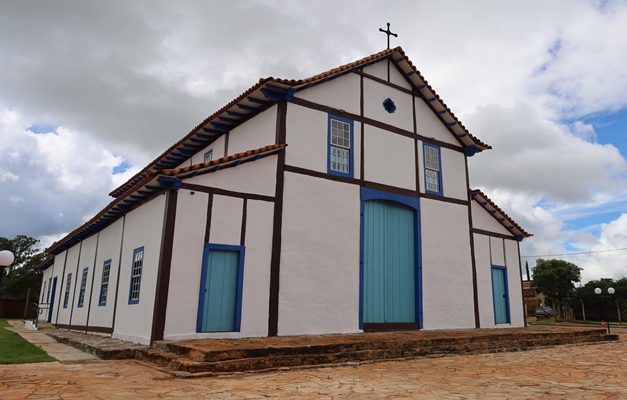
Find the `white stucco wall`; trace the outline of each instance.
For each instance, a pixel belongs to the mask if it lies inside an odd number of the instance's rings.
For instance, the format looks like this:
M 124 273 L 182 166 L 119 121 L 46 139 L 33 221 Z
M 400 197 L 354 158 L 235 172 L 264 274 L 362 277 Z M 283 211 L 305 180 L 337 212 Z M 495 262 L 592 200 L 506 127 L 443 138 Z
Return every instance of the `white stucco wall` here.
M 329 114 L 293 104 L 288 104 L 286 127 L 286 141 L 288 145 L 286 152 L 286 164 L 319 172 L 327 173 L 328 169 L 328 120 Z M 360 178 L 361 122 L 353 121 L 353 178 Z
M 422 237 L 422 278 L 423 300 L 423 317 L 424 329 L 446 329 L 475 328 L 473 291 L 468 214 L 466 206 L 422 198 L 420 202 Z
M 465 157 L 463 153 L 445 148 L 440 148 L 441 157 L 443 194 L 445 197 L 449 197 L 464 200 L 468 200 L 468 190 L 466 178 L 466 174 Z
M 360 77 L 356 74 L 348 74 L 343 76 L 316 86 L 295 93 L 295 97 L 304 99 L 316 103 L 332 107 L 338 109 L 342 109 L 347 112 L 358 115 L 360 114 Z
M 274 105 L 240 125 L 230 131 L 229 136 L 228 151 L 229 155 L 247 151 L 275 144 L 277 113 L 277 105 Z
M 73 306 L 74 289 L 76 284 L 77 276 L 76 272 L 80 254 L 81 242 L 79 242 L 69 249 L 67 251 L 67 258 L 65 266 L 65 273 L 59 272 L 63 275 L 57 281 L 60 298 L 60 304 L 58 316 L 56 323 L 65 325 L 69 324 Z M 69 295 L 67 306 L 66 308 L 63 307 L 68 275 L 71 272 L 71 277 Z
M 120 255 L 122 240 L 122 233 L 124 222 L 124 218 L 120 218 L 112 224 L 101 231 L 98 238 L 98 250 L 94 270 L 94 275 L 93 294 L 91 297 L 91 307 L 89 317 L 88 325 L 96 327 L 106 327 L 111 328 L 113 323 L 113 316 L 117 287 L 117 282 L 119 273 Z M 111 265 L 107 299 L 105 305 L 99 307 L 99 301 L 102 282 L 102 275 L 104 262 L 111 259 Z
M 388 64 L 387 60 L 383 60 L 376 63 L 367 67 L 363 68 L 363 72 L 370 75 L 374 76 L 387 81 Z
M 48 307 L 43 305 L 47 304 L 49 301 L 47 295 L 49 291 L 51 292 L 52 280 L 54 268 L 54 263 L 58 261 L 56 256 L 52 265 L 42 272 L 42 282 L 41 291 L 39 299 L 39 303 L 40 307 Z M 42 321 L 47 321 L 49 311 L 45 311 L 38 315 L 38 319 Z
M 415 163 L 415 143 L 414 139 L 377 128 L 366 124 L 364 138 L 364 172 L 365 180 L 412 190 L 416 190 Z
M 51 321 L 53 324 L 57 322 L 58 311 L 62 306 L 63 289 L 61 285 L 62 285 L 64 279 L 63 274 L 64 267 L 67 257 L 67 249 L 55 256 L 55 263 L 53 267 L 54 269 L 52 274 L 53 282 L 55 277 L 57 278 L 57 283 L 54 295 L 54 302 L 52 301 L 53 293 L 51 292 L 51 296 L 50 302 L 53 308 Z
M 511 240 L 504 240 L 507 271 L 508 277 L 508 286 L 510 305 L 510 310 L 511 326 L 516 327 L 520 327 L 524 326 L 525 320 L 522 299 L 521 267 L 520 262 L 520 257 L 518 249 L 518 242 Z
M 208 200 L 208 194 L 200 192 L 191 195 L 191 191 L 180 189 L 178 195 L 170 278 L 164 339 L 169 340 L 189 338 L 193 338 L 196 331 L 196 323 L 201 275 Z M 218 230 L 223 227 L 213 226 Z
M 491 265 L 506 266 L 505 260 L 504 245 L 504 239 L 499 238 L 495 237 L 490 237 L 490 243 Z
M 364 116 L 376 120 L 392 125 L 410 132 L 414 132 L 413 125 L 413 112 L 412 95 L 367 78 L 364 81 Z M 388 113 L 383 106 L 383 101 L 387 98 L 391 98 L 394 102 L 397 110 L 393 113 Z
M 426 102 L 419 97 L 417 97 L 415 103 L 416 125 L 418 134 L 429 138 L 433 137 L 437 140 L 455 145 L 461 148 L 460 144 L 454 136 L 441 121 Z
M 242 164 L 236 167 L 226 168 L 216 172 L 208 173 L 184 180 L 185 183 L 195 184 L 240 192 L 274 196 L 276 184 L 276 155 L 271 155 L 264 158 L 254 161 Z
M 242 305 L 242 319 L 240 336 L 244 337 L 259 336 L 267 336 L 268 332 L 269 291 L 270 283 L 270 269 L 273 229 L 274 203 L 268 202 L 249 200 L 248 205 L 245 242 L 246 250 L 246 256 L 245 260 Z
M 359 332 L 359 264 L 360 198 L 358 186 L 290 173 L 286 173 L 284 199 L 279 304 L 279 314 L 278 335 L 339 333 Z
M 239 332 L 196 333 L 197 316 L 204 246 L 203 242 L 206 217 L 207 197 L 195 197 L 199 194 L 191 196 L 188 191 L 181 190 L 178 203 L 168 305 L 164 338 L 170 340 L 217 338 L 259 337 L 268 335 L 268 320 L 270 267 L 274 204 L 271 202 L 248 200 L 245 244 L 245 251 L 241 325 Z M 227 219 L 212 220 L 211 228 L 217 239 L 220 231 L 228 230 L 233 237 L 232 222 Z M 241 206 L 242 199 L 222 197 L 221 202 L 228 203 L 231 199 Z M 239 235 L 236 243 L 226 243 L 209 238 L 211 243 L 239 245 Z M 241 208 L 234 207 L 231 212 L 241 214 Z M 222 212 L 230 212 L 224 208 L 222 203 Z
M 286 123 L 286 140 L 288 147 L 286 150 L 286 164 L 325 173 L 327 172 L 328 114 L 315 110 L 288 103 Z
M 513 237 L 512 233 L 509 231 L 482 207 L 477 203 L 474 199 L 471 203 L 472 216 L 473 224 L 473 228 L 475 228 L 492 232 L 508 235 Z
M 120 270 L 119 291 L 114 332 L 112 337 L 144 344 L 149 344 L 152 326 L 154 302 L 163 228 L 166 195 L 160 195 L 128 213 L 125 218 L 124 236 Z M 144 253 L 139 300 L 139 304 L 129 304 L 129 294 L 131 271 L 133 260 L 133 251 L 140 247 L 144 247 Z
M 522 295 L 519 258 L 517 242 L 513 240 L 497 238 L 475 233 L 474 237 L 475 257 L 477 273 L 479 307 L 480 313 L 480 323 L 482 328 L 506 327 L 520 327 L 524 326 L 522 303 Z M 510 324 L 495 324 L 492 279 L 492 265 L 507 266 L 507 281 L 509 297 Z
M 392 83 L 407 89 L 412 90 L 412 86 L 407 80 L 405 76 L 400 73 L 392 61 L 390 59 L 390 83 Z
M 240 245 L 241 233 L 241 228 L 243 212 L 243 199 L 231 197 L 215 195 L 213 199 L 211 222 L 211 228 L 209 239 L 209 243 L 232 245 Z
M 86 325 L 90 301 L 92 277 L 94 272 L 94 264 L 98 239 L 98 234 L 95 234 L 84 240 L 83 240 L 80 258 L 78 266 L 78 271 L 76 275 L 76 285 L 75 300 L 73 305 L 74 309 L 70 323 L 72 325 Z M 78 308 L 81 283 L 84 268 L 87 268 L 87 276 L 83 306 Z

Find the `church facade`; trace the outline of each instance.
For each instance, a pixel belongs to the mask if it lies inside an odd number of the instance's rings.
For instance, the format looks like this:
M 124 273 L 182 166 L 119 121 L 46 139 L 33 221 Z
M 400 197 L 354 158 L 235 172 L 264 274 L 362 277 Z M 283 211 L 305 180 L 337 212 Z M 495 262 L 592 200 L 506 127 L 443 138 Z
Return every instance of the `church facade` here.
M 529 235 L 481 191 L 470 188 L 467 159 L 491 148 L 466 130 L 411 62 L 399 46 L 303 80 L 263 79 L 206 119 L 122 186 L 110 193 L 114 200 L 93 218 L 47 249 L 49 256 L 42 264 L 41 318 L 63 328 L 147 344 L 157 340 L 253 337 L 400 330 L 524 327 L 519 242 Z

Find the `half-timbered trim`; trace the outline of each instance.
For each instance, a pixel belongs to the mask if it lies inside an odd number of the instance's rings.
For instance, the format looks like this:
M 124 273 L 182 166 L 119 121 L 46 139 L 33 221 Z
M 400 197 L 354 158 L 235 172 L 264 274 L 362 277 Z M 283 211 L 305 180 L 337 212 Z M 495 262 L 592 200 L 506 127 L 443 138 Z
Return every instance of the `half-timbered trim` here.
M 86 325 L 89 325 L 90 311 L 91 311 L 93 295 L 94 291 L 94 287 L 96 271 L 96 265 L 98 253 L 99 242 L 100 236 L 100 232 L 97 233 L 96 242 L 96 247 L 94 253 L 94 259 L 92 265 L 92 269 L 93 271 L 92 276 L 90 293 L 86 320 Z
M 120 294 L 119 286 L 121 274 L 122 266 L 122 258 L 124 242 L 124 237 L 126 221 L 126 216 L 124 216 L 122 220 L 122 228 L 120 244 L 119 252 L 117 276 L 116 281 L 116 289 L 115 294 L 113 314 L 112 323 L 112 329 L 115 329 L 117 310 L 118 300 L 119 292 Z
M 239 198 L 243 199 L 264 201 L 269 202 L 274 202 L 276 198 L 273 196 L 263 195 L 252 193 L 248 193 L 240 192 L 229 190 L 208 186 L 187 183 L 183 182 L 181 185 L 181 188 L 193 191 L 208 193 L 211 195 L 219 195 L 223 196 Z
M 269 315 L 268 320 L 268 336 L 276 336 L 278 332 L 279 308 L 280 259 L 281 255 L 281 240 L 282 226 L 284 185 L 285 175 L 285 153 L 283 152 L 278 155 L 276 174 L 276 182 L 273 223 L 273 230 L 270 271 Z M 276 138 L 277 144 L 286 142 L 287 103 L 283 101 L 279 103 L 277 109 Z
M 475 247 L 473 230 L 473 224 L 471 204 L 472 198 L 471 200 L 470 191 L 468 193 L 468 214 L 470 251 L 472 271 L 473 293 L 475 324 L 475 328 L 481 328 L 479 301 L 478 297 L 477 264 L 476 266 Z M 464 158 L 466 185 L 467 189 L 470 190 L 470 185 L 468 165 L 468 158 Z
M 240 234 L 240 245 L 243 246 L 245 245 L 246 228 L 247 220 L 247 199 L 243 199 L 242 216 L 242 220 Z
M 513 236 L 489 231 L 476 228 L 472 228 L 470 232 L 487 236 L 490 236 L 502 239 L 511 240 L 518 240 Z
M 331 107 L 315 103 L 301 98 L 293 97 L 290 103 L 323 112 L 328 114 L 341 115 L 346 118 L 354 121 L 359 122 L 407 137 L 416 138 L 424 142 L 435 144 L 441 147 L 460 152 L 464 152 L 463 148 L 455 145 L 428 137 L 416 134 L 412 132 L 364 116 L 364 117 Z
M 172 190 L 167 193 L 165 209 L 164 224 L 161 246 L 162 251 L 160 256 L 158 270 L 156 286 L 155 302 L 153 310 L 153 319 L 150 342 L 151 344 L 156 340 L 163 340 L 165 327 L 169 288 L 170 286 L 170 278 L 174 237 L 174 233 L 176 220 L 176 212 L 178 196 L 178 191 Z
M 210 192 L 209 192 L 208 196 L 207 207 L 206 221 L 205 228 L 204 243 L 209 243 L 210 241 L 211 224 L 212 218 L 212 211 L 213 205 L 214 193 Z

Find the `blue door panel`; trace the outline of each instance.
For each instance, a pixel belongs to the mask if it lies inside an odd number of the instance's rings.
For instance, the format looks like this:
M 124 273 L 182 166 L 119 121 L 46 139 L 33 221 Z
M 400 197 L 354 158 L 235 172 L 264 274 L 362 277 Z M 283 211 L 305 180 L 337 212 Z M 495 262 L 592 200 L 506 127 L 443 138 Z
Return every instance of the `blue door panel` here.
M 234 331 L 235 327 L 239 255 L 238 251 L 210 250 L 207 263 L 206 272 L 203 313 L 202 318 L 202 331 L 206 332 L 227 331 Z
M 509 323 L 508 300 L 506 285 L 506 273 L 504 269 L 500 268 L 492 268 L 492 278 L 494 302 L 495 324 L 504 324 Z
M 415 263 L 414 210 L 394 202 L 378 200 L 372 200 L 364 202 L 364 293 L 363 322 L 370 323 L 416 322 Z
M 53 313 L 55 296 L 57 283 L 57 277 L 54 277 L 53 282 L 52 288 L 52 292 L 49 304 L 49 312 L 47 320 L 50 323 L 52 320 L 52 315 Z

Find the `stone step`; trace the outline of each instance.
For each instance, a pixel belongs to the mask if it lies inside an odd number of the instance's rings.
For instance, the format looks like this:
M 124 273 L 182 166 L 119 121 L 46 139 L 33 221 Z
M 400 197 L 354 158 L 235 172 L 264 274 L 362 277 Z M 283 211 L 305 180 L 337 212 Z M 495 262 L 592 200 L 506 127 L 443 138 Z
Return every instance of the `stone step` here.
M 578 334 L 572 332 L 523 335 L 500 335 L 473 340 L 466 338 L 454 340 L 447 338 L 424 340 L 394 341 L 370 341 L 339 345 L 334 343 L 325 345 L 269 347 L 220 350 L 203 349 L 196 346 L 187 347 L 180 343 L 159 343 L 151 349 L 138 351 L 138 358 L 173 371 L 178 377 L 193 377 L 229 373 L 279 370 L 283 369 L 330 365 L 347 365 L 394 359 L 409 359 L 423 357 L 436 357 L 463 354 L 463 355 L 522 351 L 552 346 L 588 343 L 617 340 L 618 335 L 607 335 L 604 331 L 598 330 L 592 333 Z
M 314 345 L 291 345 L 255 347 L 240 347 L 232 346 L 228 349 L 214 349 L 213 346 L 204 347 L 188 342 L 179 343 L 175 342 L 156 342 L 153 348 L 172 353 L 200 362 L 216 362 L 240 359 L 269 357 L 347 353 L 368 350 L 401 348 L 418 348 L 425 347 L 434 349 L 444 346 L 452 346 L 460 352 L 470 352 L 482 348 L 529 346 L 533 347 L 595 341 L 612 340 L 604 337 L 604 331 L 598 330 L 590 332 L 544 333 L 540 334 L 514 335 L 490 335 L 468 338 L 447 338 L 382 341 L 365 338 L 361 341 L 334 343 L 329 343 Z

